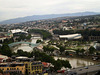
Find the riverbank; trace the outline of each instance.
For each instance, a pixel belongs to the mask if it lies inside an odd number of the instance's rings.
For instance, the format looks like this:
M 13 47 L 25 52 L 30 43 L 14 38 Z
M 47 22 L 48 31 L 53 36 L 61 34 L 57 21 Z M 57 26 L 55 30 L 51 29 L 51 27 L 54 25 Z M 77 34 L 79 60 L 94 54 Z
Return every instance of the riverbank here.
M 61 55 L 59 56 L 61 57 L 74 58 L 81 59 L 88 60 L 96 62 L 99 62 L 100 64 L 100 60 L 94 60 L 92 59 L 93 55 L 87 55 L 89 56 L 83 55 L 85 56 L 81 55 L 71 55 L 73 56 L 69 55 L 71 56 Z
M 81 58 L 77 57 L 79 58 L 73 57 L 66 57 L 62 56 L 56 57 L 58 56 L 53 56 L 55 60 L 59 59 L 64 60 L 68 60 L 70 63 L 73 69 L 74 68 L 83 67 L 91 65 L 95 65 L 100 64 L 100 62 L 94 61 L 89 59 Z

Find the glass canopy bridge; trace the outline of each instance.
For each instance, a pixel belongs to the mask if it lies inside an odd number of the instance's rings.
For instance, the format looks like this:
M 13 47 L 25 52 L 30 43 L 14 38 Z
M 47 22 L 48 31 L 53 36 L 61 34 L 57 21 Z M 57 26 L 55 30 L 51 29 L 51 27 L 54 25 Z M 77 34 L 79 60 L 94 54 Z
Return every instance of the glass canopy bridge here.
M 16 45 L 23 44 L 27 44 L 31 47 L 33 48 L 39 45 L 39 42 L 38 44 L 34 44 L 30 42 L 15 42 L 7 45 L 10 47 L 15 47 Z

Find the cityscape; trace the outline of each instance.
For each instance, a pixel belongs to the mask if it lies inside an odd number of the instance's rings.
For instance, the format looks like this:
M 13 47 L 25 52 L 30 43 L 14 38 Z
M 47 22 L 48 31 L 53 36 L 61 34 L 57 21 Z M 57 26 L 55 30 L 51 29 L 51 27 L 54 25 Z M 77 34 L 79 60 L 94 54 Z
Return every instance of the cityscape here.
M 23 15 L 24 17 L 19 17 L 15 16 L 15 18 L 12 16 L 14 13 L 9 17 L 5 17 L 5 13 L 3 17 L 1 15 L 0 22 L 0 75 L 100 75 L 100 13 L 97 11 L 90 12 L 79 10 L 81 7 L 79 8 L 75 6 L 76 10 L 81 12 L 76 12 L 75 13 L 73 8 L 73 12 L 65 14 L 61 13 L 59 13 L 63 11 L 55 12 L 58 14 L 52 14 L 52 13 L 45 15 L 44 16 L 45 12 L 51 12 L 49 10 L 45 11 L 41 9 L 40 11 L 44 13 L 44 14 L 29 16 L 29 13 L 25 18 L 24 14 L 25 13 L 18 15 Z M 22 4 L 21 5 L 25 4 L 25 3 L 33 7 L 36 5 L 37 6 L 36 4 L 32 5 L 31 4 L 32 1 L 30 0 L 29 4 L 28 4 L 27 0 Z M 17 3 L 16 1 L 14 9 L 15 8 L 21 9 L 24 8 L 24 7 L 18 7 L 16 3 Z M 43 5 L 47 6 L 51 4 L 48 3 L 53 3 L 51 1 L 46 4 L 44 2 Z M 42 4 L 41 0 L 38 7 L 38 8 L 42 8 Z M 59 4 L 64 2 L 58 1 L 58 5 Z M 54 4 L 56 5 L 57 1 L 55 0 Z M 8 6 L 13 7 L 13 3 L 11 6 L 9 4 Z M 0 12 L 2 12 L 1 6 L 0 8 Z M 90 11 L 90 7 L 87 7 L 89 10 Z M 53 8 L 58 10 L 59 6 L 58 8 Z M 20 4 L 18 0 L 18 5 Z M 28 9 L 31 13 L 31 8 L 30 10 Z M 86 7 L 84 6 L 83 10 Z M 73 2 L 71 1 L 72 2 L 71 7 L 73 3 Z M 7 10 L 5 11 L 9 13 Z M 24 12 L 24 10 L 20 10 L 22 11 Z M 46 2 L 45 0 L 42 1 Z M 75 2 L 77 3 L 78 0 Z M 85 1 L 88 2 L 89 0 Z M 25 7 L 28 8 L 26 5 Z M 63 1 L 67 2 L 64 0 L 63 0 Z M 2 1 L 0 1 L 0 2 L 4 2 Z M 3 4 L 2 7 L 4 7 Z M 19 10 L 15 9 L 17 11 Z M 13 10 L 13 11 L 11 13 L 15 11 Z M 91 7 L 92 9 L 92 4 Z

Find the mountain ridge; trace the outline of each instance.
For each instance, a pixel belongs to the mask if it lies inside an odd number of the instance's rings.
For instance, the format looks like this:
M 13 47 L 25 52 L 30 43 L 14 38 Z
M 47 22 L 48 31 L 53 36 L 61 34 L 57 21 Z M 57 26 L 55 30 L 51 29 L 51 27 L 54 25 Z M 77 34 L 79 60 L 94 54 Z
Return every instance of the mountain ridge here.
M 23 17 L 16 18 L 2 21 L 1 23 L 0 21 L 0 24 L 6 24 L 19 23 L 28 21 L 41 20 L 46 19 L 50 19 L 60 17 L 66 17 L 77 16 L 81 16 L 94 15 L 100 14 L 100 13 L 94 12 L 77 12 L 79 13 L 75 13 L 61 14 L 55 14 L 41 15 L 36 15 Z

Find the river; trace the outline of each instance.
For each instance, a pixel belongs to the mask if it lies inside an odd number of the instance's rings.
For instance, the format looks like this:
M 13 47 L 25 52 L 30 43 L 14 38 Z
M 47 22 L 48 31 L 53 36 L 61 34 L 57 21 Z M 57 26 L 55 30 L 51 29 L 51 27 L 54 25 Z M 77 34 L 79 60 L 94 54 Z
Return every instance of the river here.
M 54 57 L 55 60 L 59 59 L 64 60 L 68 60 L 72 67 L 72 68 L 83 67 L 87 66 L 92 65 L 98 64 L 98 62 L 86 59 L 77 58 L 73 58 L 61 57 Z

